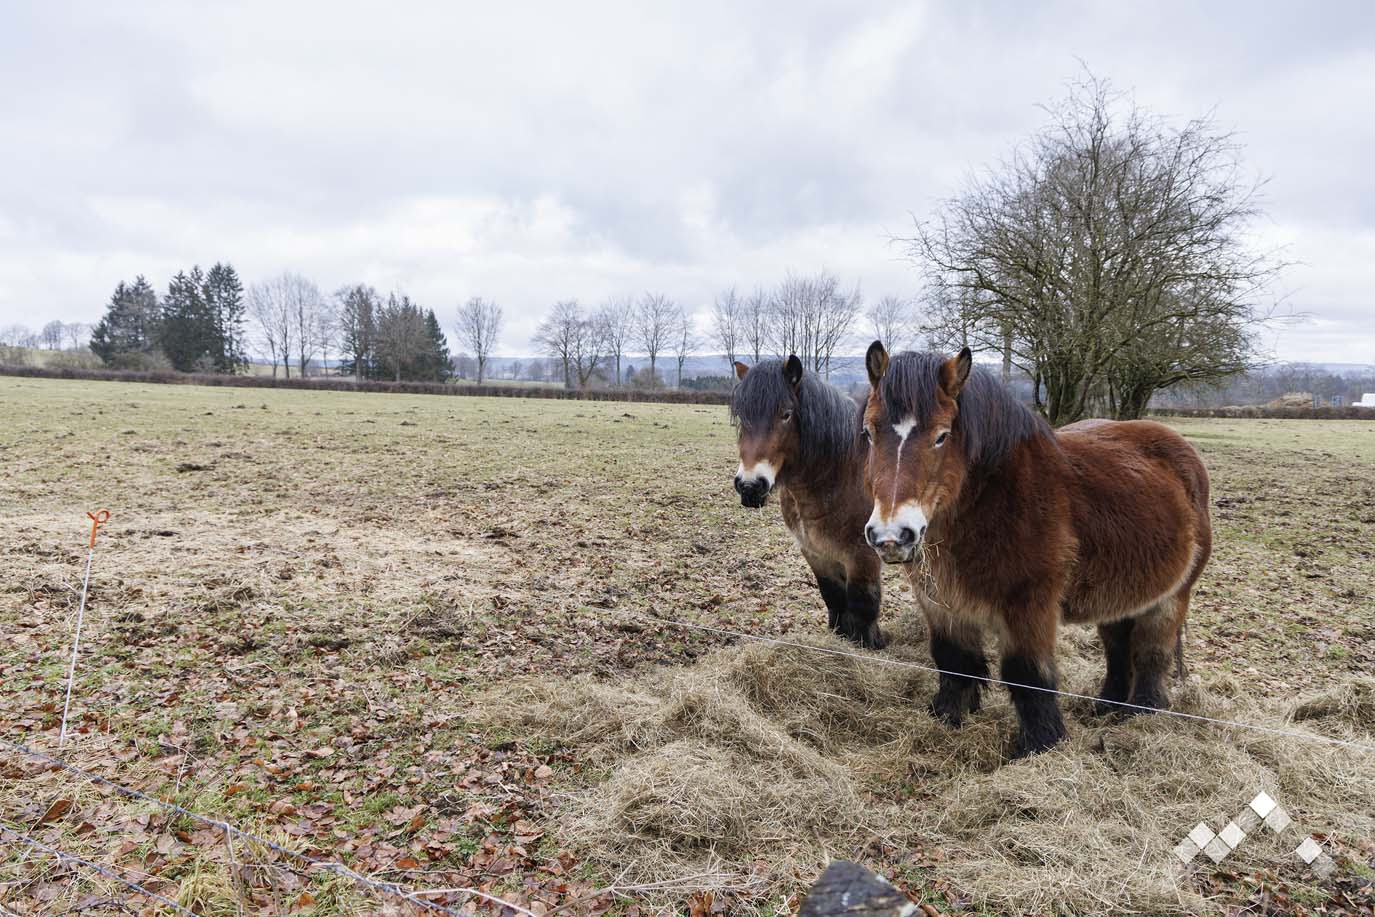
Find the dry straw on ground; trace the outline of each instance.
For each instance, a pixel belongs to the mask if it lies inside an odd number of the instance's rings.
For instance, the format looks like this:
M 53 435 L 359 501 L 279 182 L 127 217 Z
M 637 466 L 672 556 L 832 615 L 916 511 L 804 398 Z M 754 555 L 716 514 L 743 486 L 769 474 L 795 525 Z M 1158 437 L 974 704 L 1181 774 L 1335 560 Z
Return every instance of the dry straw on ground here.
M 1139 717 L 1124 723 L 1093 718 L 1082 700 L 1065 702 L 1072 738 L 1058 749 L 1025 762 L 1004 763 L 1014 719 L 1001 690 L 986 693 L 984 710 L 958 732 L 939 725 L 924 712 L 935 678 L 922 671 L 780 645 L 749 644 L 714 652 L 696 664 L 621 683 L 532 681 L 498 694 L 487 711 L 496 721 L 572 746 L 596 776 L 568 808 L 563 829 L 608 869 L 634 882 L 715 870 L 724 886 L 803 889 L 828 856 L 860 856 L 871 841 L 935 854 L 939 873 L 973 896 L 972 903 L 998 913 L 1209 912 L 1213 909 L 1173 858 L 1170 849 L 1201 819 L 1218 828 L 1263 789 L 1292 811 L 1296 825 L 1282 838 L 1259 836 L 1232 855 L 1238 869 L 1283 863 L 1304 831 L 1327 831 L 1334 839 L 1368 837 L 1375 831 L 1375 762 L 1367 752 L 1164 717 Z M 1260 708 L 1194 680 L 1176 687 L 1177 710 L 1279 726 L 1287 714 L 1318 731 L 1355 735 L 1370 727 L 1371 682 L 1354 682 L 1288 711 Z M 1070 631 L 1062 655 L 1062 682 L 1069 690 L 1091 690 L 1099 667 L 1089 635 Z M 885 653 L 929 665 L 917 626 L 908 623 Z M 838 650 L 845 644 L 819 636 L 801 641 Z

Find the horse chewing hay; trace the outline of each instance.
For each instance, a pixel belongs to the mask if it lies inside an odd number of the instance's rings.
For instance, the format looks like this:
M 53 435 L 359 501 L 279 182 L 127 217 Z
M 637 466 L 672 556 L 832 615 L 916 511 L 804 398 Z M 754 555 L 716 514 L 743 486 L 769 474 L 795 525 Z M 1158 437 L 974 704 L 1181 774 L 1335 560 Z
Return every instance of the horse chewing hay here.
M 1168 706 L 1165 679 L 1179 652 L 1191 589 L 1211 555 L 1208 475 L 1194 449 L 1177 433 L 1155 422 L 1086 422 L 1055 432 L 984 370 L 974 368 L 968 348 L 954 358 L 908 352 L 892 358 L 876 340 L 865 357 L 872 388 L 863 420 L 868 447 L 867 482 L 874 502 L 865 537 L 885 562 L 911 565 L 924 545 L 922 562 L 935 584 L 914 582 L 919 603 L 930 624 L 932 658 L 944 674 L 930 709 L 953 727 L 979 707 L 982 681 L 989 671 L 983 648 L 983 632 L 996 633 L 1001 649 L 1001 678 L 1008 682 L 1020 725 L 1015 756 L 1045 751 L 1064 738 L 1066 730 L 1053 693 L 1057 683 L 1054 653 L 1059 622 L 1096 623 L 1103 642 L 1107 673 L 1100 689 L 1105 714 L 1118 701 L 1152 709 Z

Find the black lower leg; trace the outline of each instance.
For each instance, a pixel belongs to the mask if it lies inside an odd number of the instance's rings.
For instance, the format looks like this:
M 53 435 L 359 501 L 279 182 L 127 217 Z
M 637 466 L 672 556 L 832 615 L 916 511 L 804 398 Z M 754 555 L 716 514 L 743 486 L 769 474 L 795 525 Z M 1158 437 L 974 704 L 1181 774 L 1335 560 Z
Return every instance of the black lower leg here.
M 1166 709 L 1169 705 L 1166 683 L 1173 660 L 1172 648 L 1136 646 L 1132 658 L 1135 676 L 1129 702 L 1139 708 Z M 1142 713 L 1146 710 L 1128 708 L 1127 713 Z
M 839 633 L 841 621 L 845 613 L 847 601 L 845 583 L 842 581 L 819 575 L 816 578 L 818 587 L 828 612 L 828 628 Z
M 1127 620 L 1098 625 L 1098 630 L 1105 654 L 1106 674 L 1099 693 L 1100 701 L 1093 706 L 1096 715 L 1106 715 L 1127 710 L 1119 704 L 1127 701 L 1130 693 L 1132 680 L 1131 642 L 1134 620 Z
M 1053 691 L 1057 685 L 1052 660 L 1041 662 L 1028 656 L 1014 655 L 1003 659 L 1001 669 L 1002 679 L 1010 683 L 1009 691 L 1019 719 L 1019 735 L 1013 757 L 1022 757 L 1048 750 L 1066 736 L 1066 730 Z
M 845 611 L 841 616 L 837 630 L 840 634 L 866 648 L 881 649 L 886 643 L 877 624 L 881 605 L 881 586 L 879 582 L 852 580 L 847 584 Z
M 938 690 L 930 705 L 931 713 L 954 728 L 960 726 L 966 713 L 976 712 L 980 708 L 981 693 L 984 683 L 978 678 L 987 678 L 989 673 L 987 661 L 981 648 L 970 648 L 933 629 L 930 642 L 931 654 L 936 667 L 942 670 Z M 960 676 L 978 676 L 973 678 Z
M 1131 661 L 1134 677 L 1129 702 L 1139 708 L 1164 709 L 1169 706 L 1166 684 L 1172 667 L 1175 663 L 1179 637 L 1179 626 L 1176 621 L 1177 604 L 1172 601 L 1165 601 L 1137 619 L 1131 642 Z M 1140 713 L 1146 710 L 1136 709 L 1129 712 Z

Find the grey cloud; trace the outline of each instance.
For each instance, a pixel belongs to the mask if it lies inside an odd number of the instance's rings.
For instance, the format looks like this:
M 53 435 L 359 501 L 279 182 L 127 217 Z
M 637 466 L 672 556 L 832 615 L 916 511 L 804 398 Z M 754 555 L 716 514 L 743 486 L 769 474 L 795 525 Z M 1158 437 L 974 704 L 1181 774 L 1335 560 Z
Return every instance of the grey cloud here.
M 382 14 L 335 4 L 31 4 L 7 10 L 0 36 L 0 113 L 10 135 L 0 158 L 0 323 L 44 317 L 93 320 L 114 282 L 142 271 L 158 280 L 182 263 L 232 259 L 250 279 L 288 268 L 307 271 L 327 289 L 355 279 L 408 286 L 444 314 L 474 292 L 503 300 L 512 319 L 503 349 L 522 353 L 538 314 L 557 296 L 599 297 L 653 286 L 700 304 L 718 287 L 771 282 L 782 270 L 826 264 L 877 294 L 910 290 L 916 280 L 885 240 L 955 191 L 963 175 L 995 161 L 1042 121 L 1036 104 L 1055 98 L 1084 62 L 1154 109 L 1179 118 L 1205 113 L 1240 131 L 1249 167 L 1270 177 L 1265 237 L 1281 240 L 1303 265 L 1285 279 L 1295 305 L 1339 326 L 1284 328 L 1276 345 L 1282 356 L 1375 361 L 1375 331 L 1366 312 L 1375 283 L 1375 182 L 1364 162 L 1375 142 L 1374 18 L 1366 5 L 1153 4 L 785 5 L 696 4 L 675 10 L 641 3 L 502 7 L 405 3 Z

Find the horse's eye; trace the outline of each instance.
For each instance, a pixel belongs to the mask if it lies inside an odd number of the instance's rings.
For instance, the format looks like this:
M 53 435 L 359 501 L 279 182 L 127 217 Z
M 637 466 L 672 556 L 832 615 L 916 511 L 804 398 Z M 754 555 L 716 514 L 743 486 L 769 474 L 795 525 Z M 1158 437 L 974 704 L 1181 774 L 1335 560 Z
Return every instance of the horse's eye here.
M 871 441 L 871 435 L 868 426 L 864 426 L 861 431 L 861 436 L 863 440 L 867 443 Z
M 785 410 L 781 416 L 781 422 L 787 422 L 791 420 L 793 416 L 793 410 Z
M 949 434 L 948 431 L 939 434 L 934 441 L 933 446 L 935 448 L 941 447 L 945 442 Z

